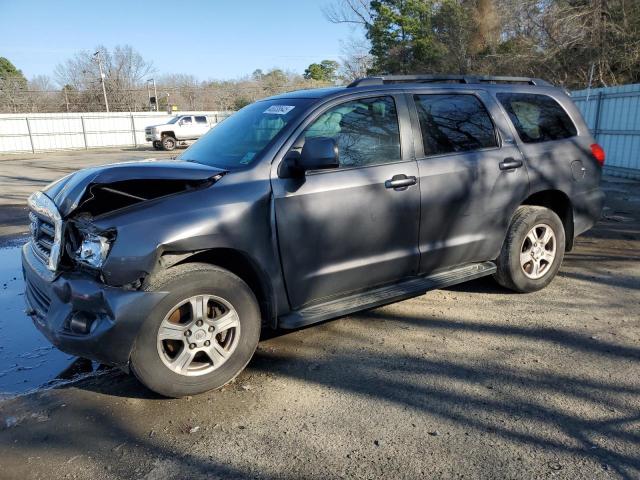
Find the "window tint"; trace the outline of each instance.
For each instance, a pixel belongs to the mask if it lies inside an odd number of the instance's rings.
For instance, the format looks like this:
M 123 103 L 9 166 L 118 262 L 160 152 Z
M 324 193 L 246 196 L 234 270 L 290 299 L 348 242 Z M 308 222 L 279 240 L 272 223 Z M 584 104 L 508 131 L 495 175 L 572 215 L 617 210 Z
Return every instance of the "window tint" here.
M 305 138 L 316 137 L 326 137 L 335 139 L 338 145 L 340 167 L 364 166 L 401 161 L 399 128 L 397 114 L 394 100 L 390 97 L 378 97 L 357 100 L 344 103 L 332 108 L 323 114 L 307 128 L 303 135 Z
M 506 110 L 522 141 L 526 143 L 535 143 L 569 138 L 578 134 L 575 126 L 569 117 L 556 100 L 546 95 L 536 94 L 510 93 L 498 93 L 497 97 Z
M 195 120 L 196 123 L 205 124 L 207 123 L 207 119 L 206 116 L 197 116 L 196 115 Z
M 192 121 L 191 117 L 183 117 L 182 119 L 182 123 L 185 124 L 191 124 L 192 122 Z
M 478 98 L 472 95 L 456 94 L 448 94 L 444 95 L 434 94 L 432 95 L 415 95 L 414 97 L 418 113 L 424 146 L 425 155 L 433 155 L 469 151 L 497 146 L 496 135 L 492 121 L 488 113 Z

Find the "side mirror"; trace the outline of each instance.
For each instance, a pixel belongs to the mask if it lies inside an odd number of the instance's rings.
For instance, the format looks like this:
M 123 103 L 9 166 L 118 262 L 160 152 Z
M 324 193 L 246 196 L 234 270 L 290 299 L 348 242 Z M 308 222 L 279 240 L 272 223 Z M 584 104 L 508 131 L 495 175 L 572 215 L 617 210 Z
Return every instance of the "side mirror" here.
M 306 139 L 299 158 L 297 162 L 299 168 L 305 171 L 310 170 L 335 168 L 339 167 L 339 155 L 337 143 L 334 139 L 325 137 L 314 137 Z

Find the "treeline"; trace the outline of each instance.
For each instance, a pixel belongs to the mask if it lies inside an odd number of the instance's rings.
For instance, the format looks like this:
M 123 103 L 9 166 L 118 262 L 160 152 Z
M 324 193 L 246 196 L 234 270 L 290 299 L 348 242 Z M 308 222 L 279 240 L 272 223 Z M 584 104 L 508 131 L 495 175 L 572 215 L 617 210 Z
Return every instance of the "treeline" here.
M 640 82 L 640 0 L 336 0 L 328 6 L 325 13 L 330 20 L 337 23 L 348 23 L 359 27 L 369 43 L 370 60 L 369 73 L 439 73 L 513 75 L 541 77 L 568 88 L 585 88 L 591 79 L 594 87 Z
M 311 70 L 302 75 L 277 69 L 267 71 L 255 70 L 252 75 L 236 80 L 215 80 L 201 81 L 192 75 L 184 74 L 168 74 L 157 76 L 153 64 L 145 59 L 130 46 L 126 45 L 110 50 L 102 46 L 94 51 L 81 51 L 55 68 L 53 80 L 46 76 L 38 76 L 29 81 L 24 76 L 8 59 L 0 57 L 0 112 L 9 113 L 44 112 L 85 112 L 106 110 L 105 92 L 110 111 L 144 111 L 150 109 L 149 96 L 157 97 L 157 109 L 164 112 L 174 105 L 180 110 L 236 110 L 260 98 L 297 89 L 325 86 L 335 80 L 335 75 L 327 70 L 326 63 L 319 72 L 312 64 Z M 104 91 L 101 78 L 104 82 Z
M 529 76 L 540 77 L 570 89 L 583 88 L 590 84 L 595 87 L 640 82 L 640 0 L 327 0 L 325 15 L 332 22 L 349 24 L 355 27 L 353 34 L 345 44 L 340 62 L 330 59 L 311 64 L 302 75 L 277 69 L 264 72 L 259 69 L 243 79 L 201 81 L 185 73 L 159 76 L 150 62 L 128 45 L 80 52 L 56 67 L 52 77 L 38 76 L 29 80 L 7 59 L 0 57 L 0 112 L 49 112 L 102 111 L 106 109 L 103 88 L 111 111 L 139 111 L 149 109 L 149 95 L 155 95 L 150 78 L 155 79 L 159 111 L 175 105 L 181 110 L 235 110 L 259 98 L 297 89 L 325 86 L 367 75 L 389 73 L 444 73 Z

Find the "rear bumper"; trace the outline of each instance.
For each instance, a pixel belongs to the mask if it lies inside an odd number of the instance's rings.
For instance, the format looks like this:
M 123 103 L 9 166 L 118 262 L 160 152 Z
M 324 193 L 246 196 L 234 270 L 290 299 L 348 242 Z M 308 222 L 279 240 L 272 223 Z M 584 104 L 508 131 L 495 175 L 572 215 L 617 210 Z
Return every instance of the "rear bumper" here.
M 604 205 L 605 195 L 602 189 L 598 188 L 572 196 L 574 219 L 574 236 L 577 236 L 591 228 L 601 217 Z
M 79 273 L 55 274 L 46 269 L 33 252 L 31 244 L 27 243 L 22 250 L 22 262 L 25 281 L 27 310 L 37 328 L 51 343 L 64 352 L 98 361 L 102 363 L 119 366 L 126 366 L 140 328 L 149 314 L 161 299 L 165 296 L 167 292 L 146 292 L 109 287 L 90 277 Z M 73 333 L 69 327 L 69 322 L 74 315 L 91 320 L 90 332 L 85 334 Z

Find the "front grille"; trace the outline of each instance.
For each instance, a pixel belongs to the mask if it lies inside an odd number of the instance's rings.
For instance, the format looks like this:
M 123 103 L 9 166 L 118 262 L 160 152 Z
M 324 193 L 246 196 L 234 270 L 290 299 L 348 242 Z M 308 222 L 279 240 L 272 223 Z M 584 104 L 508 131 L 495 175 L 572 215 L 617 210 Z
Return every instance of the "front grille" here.
M 31 243 L 34 253 L 41 259 L 48 269 L 54 271 L 57 269 L 62 250 L 63 225 L 61 217 L 53 201 L 41 192 L 36 192 L 30 196 L 28 202 L 30 210 L 29 217 L 30 223 Z
M 51 301 L 49 297 L 40 289 L 27 279 L 25 292 L 28 304 L 35 312 L 39 316 L 43 318 L 46 317 Z
M 150 134 L 153 133 L 153 128 L 146 128 L 145 131 L 146 134 Z
M 49 263 L 52 248 L 55 242 L 55 226 L 50 220 L 39 217 L 32 212 L 29 215 L 32 240 L 35 253 L 46 263 Z

